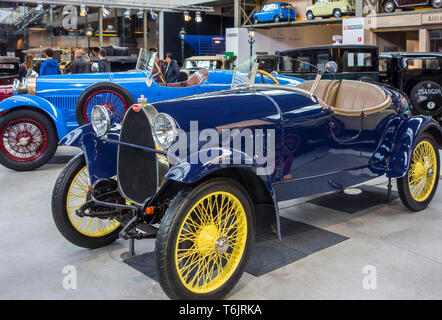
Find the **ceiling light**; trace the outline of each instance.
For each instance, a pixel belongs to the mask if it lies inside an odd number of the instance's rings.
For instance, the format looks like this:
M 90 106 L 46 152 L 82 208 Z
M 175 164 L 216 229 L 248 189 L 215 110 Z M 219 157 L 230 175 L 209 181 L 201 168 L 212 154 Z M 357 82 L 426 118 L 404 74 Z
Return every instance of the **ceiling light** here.
M 151 8 L 150 13 L 152 20 L 156 21 L 158 17 L 158 14 L 152 9 Z
M 111 14 L 111 10 L 104 7 L 104 4 L 102 7 L 102 11 L 103 17 L 107 17 Z
M 123 17 L 127 19 L 129 19 L 131 16 L 131 11 L 130 9 L 126 9 L 123 14 Z
M 80 11 L 79 15 L 82 16 L 86 16 L 87 14 L 87 10 L 86 6 L 82 4 L 80 7 Z
M 195 21 L 198 23 L 202 22 L 202 19 L 201 12 L 198 11 L 196 12 Z
M 144 17 L 144 11 L 141 9 L 140 9 L 137 14 L 137 16 L 140 20 L 141 19 Z
M 191 17 L 188 11 L 184 11 L 184 18 L 185 22 L 189 22 L 191 19 Z
M 43 6 L 42 2 L 39 2 L 36 8 L 36 11 L 43 11 Z

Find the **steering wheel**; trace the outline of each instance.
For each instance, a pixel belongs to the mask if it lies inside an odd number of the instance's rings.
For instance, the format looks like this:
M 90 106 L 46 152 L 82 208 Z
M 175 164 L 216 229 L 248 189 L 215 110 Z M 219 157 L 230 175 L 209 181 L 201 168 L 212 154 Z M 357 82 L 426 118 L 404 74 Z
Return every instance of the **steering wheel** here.
M 261 77 L 262 83 L 265 83 L 264 78 L 263 76 L 267 76 L 271 80 L 275 83 L 273 84 L 279 84 L 279 82 L 274 76 L 267 72 L 263 70 L 257 70 L 257 73 L 261 74 Z M 253 72 L 249 72 L 248 76 L 250 77 L 252 73 Z
M 158 65 L 156 61 L 154 62 L 155 66 L 158 71 L 157 73 L 152 76 L 155 77 L 157 75 L 159 75 L 161 80 L 163 83 L 163 84 L 167 85 L 167 83 L 164 75 L 161 70 L 161 69 Z

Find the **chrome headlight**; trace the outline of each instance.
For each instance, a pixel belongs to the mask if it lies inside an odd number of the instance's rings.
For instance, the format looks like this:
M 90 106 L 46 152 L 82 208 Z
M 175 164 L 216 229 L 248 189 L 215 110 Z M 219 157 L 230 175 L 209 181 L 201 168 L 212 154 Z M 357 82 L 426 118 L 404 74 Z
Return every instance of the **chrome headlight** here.
M 153 132 L 156 143 L 162 148 L 167 149 L 174 143 L 177 137 L 177 129 L 175 120 L 167 114 L 163 113 L 159 113 L 155 119 L 153 125 Z
M 91 122 L 94 130 L 97 136 L 97 137 L 101 137 L 107 134 L 111 126 L 112 122 L 113 115 L 111 111 L 106 107 L 102 105 L 97 105 L 95 106 L 94 106 L 91 112 Z

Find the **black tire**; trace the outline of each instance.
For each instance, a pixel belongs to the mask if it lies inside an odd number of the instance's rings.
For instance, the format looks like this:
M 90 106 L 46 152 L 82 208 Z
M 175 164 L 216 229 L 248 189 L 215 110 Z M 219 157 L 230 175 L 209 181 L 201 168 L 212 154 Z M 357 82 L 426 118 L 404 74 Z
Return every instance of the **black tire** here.
M 340 18 L 342 17 L 342 13 L 340 9 L 334 9 L 333 12 L 333 16 L 336 18 Z
M 10 169 L 17 171 L 29 171 L 37 169 L 48 162 L 53 156 L 57 148 L 58 142 L 58 136 L 53 122 L 47 117 L 39 112 L 31 110 L 13 110 L 0 117 L 0 135 L 2 140 L 0 142 L 0 163 Z M 14 154 L 7 150 L 10 150 L 3 140 L 5 131 L 20 121 L 24 121 L 21 123 L 27 123 L 35 128 L 39 128 L 39 140 L 42 136 L 41 142 L 36 150 L 34 155 L 30 155 L 27 159 L 14 156 Z M 35 132 L 33 129 L 34 134 L 27 133 L 32 136 L 35 136 Z M 28 137 L 27 141 L 31 141 Z
M 308 20 L 313 20 L 315 17 L 312 12 L 313 11 L 307 11 L 306 16 Z
M 134 99 L 130 93 L 126 90 L 120 86 L 114 83 L 108 82 L 103 82 L 92 85 L 82 92 L 77 101 L 75 111 L 77 121 L 80 126 L 84 125 L 89 123 L 89 119 L 87 119 L 87 114 L 85 117 L 85 108 L 89 108 L 86 104 L 91 97 L 100 92 L 104 91 L 115 94 L 122 100 L 126 107 L 126 112 L 129 107 L 135 103 Z M 117 122 L 121 122 L 124 115 L 123 110 L 119 110 Z
M 432 0 L 432 4 L 433 8 L 437 9 L 442 8 L 442 0 Z
M 394 2 L 395 1 L 390 0 L 386 0 L 383 4 L 382 6 L 385 13 L 391 13 L 395 11 L 396 10 L 396 6 Z
M 274 23 L 279 23 L 280 22 L 280 18 L 277 14 L 274 18 Z
M 58 177 L 55 184 L 52 195 L 52 201 L 51 205 L 52 209 L 52 214 L 55 224 L 59 231 L 69 242 L 80 247 L 92 249 L 103 247 L 108 245 L 118 239 L 120 230 L 123 228 L 120 226 L 111 232 L 103 236 L 93 237 L 83 234 L 74 228 L 68 214 L 67 207 L 67 193 L 74 179 L 77 175 L 86 165 L 85 159 L 83 153 L 79 153 L 69 161 Z
M 431 116 L 436 116 L 442 112 L 442 87 L 437 83 L 433 81 L 425 80 L 427 81 L 422 81 L 414 85 L 410 92 L 409 97 L 413 105 L 414 113 L 426 115 Z
M 243 187 L 233 180 L 222 178 L 215 178 L 204 183 L 198 186 L 193 189 L 189 188 L 181 192 L 173 199 L 162 220 L 157 235 L 155 252 L 156 256 L 156 266 L 160 284 L 166 294 L 172 299 L 195 299 L 199 300 L 210 299 L 220 299 L 227 295 L 241 278 L 251 253 L 254 241 L 255 234 L 254 215 L 252 203 Z M 204 293 L 196 293 L 189 290 L 184 286 L 179 277 L 175 263 L 175 249 L 179 234 L 181 224 L 185 221 L 188 211 L 203 197 L 217 191 L 224 191 L 234 195 L 241 203 L 245 211 L 247 219 L 247 240 L 240 261 L 232 275 L 218 288 L 212 292 Z
M 421 141 L 427 141 L 431 143 L 435 152 L 437 161 L 437 169 L 435 173 L 436 177 L 432 190 L 428 197 L 423 201 L 418 201 L 414 199 L 411 193 L 408 182 L 409 172 L 402 178 L 397 179 L 397 186 L 400 198 L 404 205 L 408 208 L 413 211 L 420 211 L 425 209 L 429 204 L 433 198 L 438 186 L 439 179 L 440 175 L 440 160 L 438 148 L 438 144 L 432 135 L 425 133 L 416 141 L 413 147 L 413 151 L 415 150 L 416 146 L 418 146 Z M 410 161 L 410 164 L 413 159 L 413 157 Z

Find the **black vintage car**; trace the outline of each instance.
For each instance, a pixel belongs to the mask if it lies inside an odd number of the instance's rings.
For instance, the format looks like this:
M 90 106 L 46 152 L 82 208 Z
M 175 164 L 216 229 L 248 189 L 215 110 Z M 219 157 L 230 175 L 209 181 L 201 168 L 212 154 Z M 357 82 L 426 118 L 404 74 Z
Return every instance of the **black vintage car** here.
M 390 53 L 383 53 L 379 55 L 379 68 L 380 72 L 379 77 L 380 82 L 387 83 L 404 92 L 408 95 L 413 105 L 414 113 L 419 114 L 423 114 L 435 117 L 441 124 L 442 120 L 442 53 L 414 53 L 392 52 Z
M 313 80 L 316 76 L 317 70 L 312 66 L 316 66 L 321 69 L 329 61 L 333 61 L 337 63 L 338 67 L 337 73 L 326 75 L 326 78 L 338 80 L 355 80 L 378 81 L 379 72 L 378 67 L 378 47 L 374 45 L 350 45 L 335 44 L 329 45 L 304 47 L 277 52 L 280 56 L 279 69 L 282 74 L 308 80 Z

